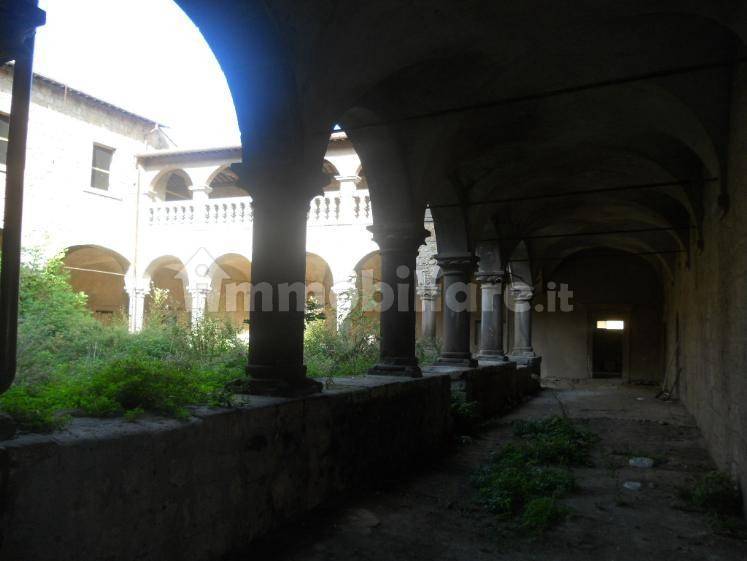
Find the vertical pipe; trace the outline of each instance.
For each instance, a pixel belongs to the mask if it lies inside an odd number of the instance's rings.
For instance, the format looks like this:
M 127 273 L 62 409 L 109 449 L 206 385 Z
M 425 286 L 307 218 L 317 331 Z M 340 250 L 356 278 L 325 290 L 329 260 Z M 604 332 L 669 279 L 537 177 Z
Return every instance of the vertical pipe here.
M 20 261 L 24 178 L 30 102 L 33 74 L 34 33 L 26 41 L 25 50 L 17 56 L 14 67 L 12 97 L 6 171 L 6 190 L 2 255 L 0 266 L 0 393 L 7 391 L 12 384 L 15 376 L 16 362 Z

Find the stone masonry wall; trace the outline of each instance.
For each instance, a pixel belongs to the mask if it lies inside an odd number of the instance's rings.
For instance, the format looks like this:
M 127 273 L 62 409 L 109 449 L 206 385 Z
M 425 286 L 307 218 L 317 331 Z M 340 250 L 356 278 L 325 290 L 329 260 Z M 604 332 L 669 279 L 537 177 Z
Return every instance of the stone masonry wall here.
M 666 337 L 666 376 L 665 387 L 681 398 L 696 419 L 720 468 L 739 479 L 743 489 L 747 489 L 747 348 L 745 336 L 747 332 L 747 197 L 747 74 L 740 64 L 735 82 L 727 180 L 730 202 L 728 213 L 724 214 L 718 203 L 719 185 L 715 183 L 706 185 L 705 212 L 702 251 L 692 242 L 689 267 L 686 258 L 681 259 L 665 303 Z
M 0 444 L 1 533 L 0 556 L 1 561 L 148 561 L 211 561 L 248 544 L 250 540 L 346 492 L 444 454 L 451 444 L 450 383 L 448 375 L 418 379 L 374 377 L 343 381 L 321 395 L 295 400 L 252 397 L 248 407 L 230 410 L 196 410 L 192 421 L 152 420 L 131 423 L 115 420 L 77 419 L 68 430 L 51 435 L 28 435 Z

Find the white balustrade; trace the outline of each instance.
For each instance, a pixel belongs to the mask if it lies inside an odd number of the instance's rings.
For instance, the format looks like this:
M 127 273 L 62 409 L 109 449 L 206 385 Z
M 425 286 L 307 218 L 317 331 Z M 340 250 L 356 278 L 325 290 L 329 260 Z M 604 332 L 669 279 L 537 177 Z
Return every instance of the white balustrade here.
M 192 200 L 160 202 L 153 203 L 147 210 L 147 223 L 152 226 L 192 225 L 203 224 L 213 225 L 232 224 L 249 224 L 253 221 L 252 197 L 231 197 L 198 202 Z M 343 220 L 341 211 L 342 201 L 339 192 L 335 191 L 314 198 L 311 202 L 308 217 L 308 226 L 320 226 L 341 225 Z M 372 224 L 371 206 L 368 191 L 360 190 L 351 195 L 352 221 L 356 224 Z

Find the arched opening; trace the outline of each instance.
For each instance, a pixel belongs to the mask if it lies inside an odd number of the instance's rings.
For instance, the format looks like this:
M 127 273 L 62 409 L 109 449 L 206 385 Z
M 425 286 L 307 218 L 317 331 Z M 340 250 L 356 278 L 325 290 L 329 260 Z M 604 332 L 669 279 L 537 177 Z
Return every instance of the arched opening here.
M 334 281 L 330 267 L 324 259 L 315 254 L 307 253 L 306 258 L 306 274 L 305 278 L 307 303 L 311 299 L 318 308 L 324 314 L 325 318 L 334 326 L 335 316 L 335 308 L 336 304 L 332 288 Z
M 379 306 L 382 296 L 379 292 L 378 287 L 382 280 L 381 256 L 379 251 L 374 251 L 362 258 L 355 267 L 356 279 L 356 289 L 358 296 L 358 301 L 356 304 L 362 312 L 364 316 L 370 319 L 377 319 L 380 313 Z
M 72 246 L 66 250 L 63 261 L 65 269 L 70 273 L 70 281 L 73 288 L 79 292 L 84 292 L 87 296 L 87 304 L 98 320 L 108 325 L 118 316 L 123 316 L 127 314 L 128 298 L 125 288 L 125 276 L 129 267 L 129 261 L 115 251 L 102 247 L 93 245 Z
M 188 282 L 186 269 L 182 261 L 174 256 L 164 256 L 153 261 L 146 271 L 146 275 L 150 280 L 150 290 L 145 299 L 145 316 L 146 324 L 156 313 L 179 322 L 189 322 L 189 317 L 187 306 L 187 300 L 186 287 Z
M 249 327 L 251 263 L 246 257 L 238 254 L 226 254 L 215 260 L 210 272 L 212 283 L 212 291 L 207 303 L 207 316 L 228 322 L 237 329 L 243 332 L 248 332 Z
M 173 170 L 160 175 L 153 186 L 153 190 L 156 200 L 163 201 L 169 201 L 192 200 L 193 194 L 190 189 L 192 182 L 189 176 L 183 170 Z
M 209 185 L 211 189 L 208 197 L 212 199 L 217 199 L 235 197 L 243 197 L 248 195 L 247 191 L 238 185 L 239 179 L 235 172 L 232 171 L 229 166 L 225 166 L 215 173 Z

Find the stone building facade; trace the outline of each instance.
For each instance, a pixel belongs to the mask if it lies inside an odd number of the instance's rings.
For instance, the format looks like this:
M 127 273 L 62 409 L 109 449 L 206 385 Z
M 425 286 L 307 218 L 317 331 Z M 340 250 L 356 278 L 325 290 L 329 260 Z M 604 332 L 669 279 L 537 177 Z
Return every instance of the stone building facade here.
M 158 123 L 139 116 L 44 77 L 36 75 L 31 109 L 23 235 L 24 246 L 50 256 L 63 252 L 74 286 L 87 294 L 90 307 L 103 322 L 120 313 L 127 314 L 132 331 L 142 328 L 153 288 L 168 289 L 172 307 L 195 320 L 206 314 L 229 319 L 244 330 L 249 316 L 249 287 L 252 257 L 252 197 L 237 185 L 237 176 L 229 166 L 242 160 L 240 146 L 185 151 L 174 147 Z M 353 288 L 362 268 L 367 267 L 377 281 L 378 249 L 368 228 L 372 223 L 371 202 L 361 162 L 344 132 L 334 132 L 331 137 L 323 171 L 330 181 L 310 204 L 307 232 L 307 282 L 315 297 L 331 314 L 344 315 L 345 303 L 338 297 Z M 436 250 L 434 236 L 422 248 L 418 274 L 425 294 L 437 294 L 432 256 Z M 10 108 L 11 70 L 0 69 L 0 118 L 7 118 Z M 4 165 L 0 164 L 0 183 L 4 184 Z M 432 220 L 426 216 L 426 224 L 433 233 Z

